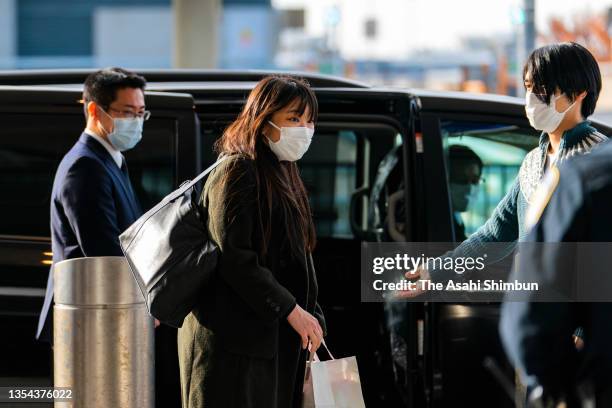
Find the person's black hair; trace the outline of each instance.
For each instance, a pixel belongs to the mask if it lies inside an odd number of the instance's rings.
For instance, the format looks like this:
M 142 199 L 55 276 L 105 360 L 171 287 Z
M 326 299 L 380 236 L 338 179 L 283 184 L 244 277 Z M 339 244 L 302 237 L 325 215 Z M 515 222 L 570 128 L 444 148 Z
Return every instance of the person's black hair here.
M 146 84 L 145 78 L 125 69 L 116 67 L 102 69 L 91 74 L 86 79 L 84 84 L 83 99 L 85 107 L 85 113 L 87 117 L 87 106 L 88 102 L 94 102 L 104 109 L 108 109 L 112 102 L 116 99 L 117 91 L 121 89 L 128 88 L 140 89 L 144 91 Z
M 523 80 L 529 75 L 531 80 L 532 90 L 541 101 L 549 104 L 552 96 L 557 88 L 573 102 L 578 95 L 586 90 L 587 94 L 582 103 L 581 112 L 585 119 L 594 112 L 602 86 L 601 72 L 597 62 L 594 57 L 585 47 L 573 42 L 566 42 L 540 47 L 531 53 L 523 69 Z
M 471 164 L 475 164 L 479 167 L 479 171 L 482 171 L 483 163 L 479 156 L 471 149 L 469 147 L 462 145 L 451 145 L 449 148 L 449 160 L 451 167 L 460 166 L 465 166 Z

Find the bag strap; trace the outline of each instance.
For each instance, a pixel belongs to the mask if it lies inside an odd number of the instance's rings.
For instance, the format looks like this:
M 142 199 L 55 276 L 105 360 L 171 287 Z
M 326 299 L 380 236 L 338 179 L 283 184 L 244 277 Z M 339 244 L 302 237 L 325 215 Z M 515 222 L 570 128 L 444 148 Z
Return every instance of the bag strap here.
M 335 360 L 334 356 L 332 354 L 326 344 L 324 339 L 321 339 L 322 344 L 328 353 L 331 359 L 334 360 Z
M 316 362 L 320 361 L 315 351 L 310 351 L 309 354 L 308 363 L 305 368 L 304 382 L 305 384 L 311 374 L 311 370 L 313 361 Z
M 311 364 L 313 361 L 316 362 L 320 361 L 316 353 L 316 351 L 310 351 L 309 354 L 309 358 L 308 360 Z
M 210 166 L 191 181 L 187 180 L 180 185 L 179 188 L 183 188 L 186 190 L 190 188 L 196 184 L 209 173 L 218 165 L 228 157 L 229 156 L 222 153 L 217 160 L 217 161 Z
M 309 362 L 311 363 L 314 361 L 319 361 L 319 359 L 315 351 L 310 351 L 309 356 Z M 335 360 L 334 356 L 332 354 L 326 344 L 324 340 L 325 339 L 321 339 L 321 342 L 324 347 L 329 355 L 331 359 L 331 360 Z
M 308 364 L 305 370 L 304 383 L 308 379 L 310 374 L 311 374 L 311 369 L 313 361 L 316 362 L 320 361 L 314 350 L 313 350 L 309 352 Z M 332 354 L 329 350 L 324 340 L 325 339 L 321 339 L 322 344 L 326 350 L 332 360 L 336 360 L 335 359 Z

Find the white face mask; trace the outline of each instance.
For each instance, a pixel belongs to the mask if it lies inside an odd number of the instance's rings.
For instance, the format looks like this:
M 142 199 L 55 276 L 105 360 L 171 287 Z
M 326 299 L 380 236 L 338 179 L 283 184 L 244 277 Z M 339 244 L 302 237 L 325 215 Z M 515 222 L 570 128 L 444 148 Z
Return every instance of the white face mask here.
M 280 138 L 276 143 L 267 138 L 271 149 L 276 155 L 280 161 L 295 161 L 300 159 L 308 149 L 314 133 L 314 129 L 306 127 L 282 127 L 280 128 L 270 121 L 267 121 L 273 126 L 280 131 Z
M 126 151 L 131 149 L 141 140 L 142 136 L 144 119 L 140 117 L 134 118 L 115 118 L 109 115 L 106 111 L 102 110 L 103 112 L 113 120 L 113 131 L 109 132 L 103 127 L 101 128 L 105 131 L 110 142 L 118 151 Z
M 556 102 L 562 95 L 551 97 L 551 101 L 548 105 L 537 98 L 537 96 L 530 91 L 527 91 L 525 96 L 526 100 L 525 110 L 531 126 L 537 130 L 541 130 L 548 133 L 552 132 L 558 128 L 565 115 L 574 105 L 576 101 L 569 106 L 564 112 L 558 112 L 555 107 Z
M 143 124 L 143 118 L 114 118 L 114 127 L 112 132 L 108 135 L 109 140 L 117 150 L 124 151 L 132 149 L 142 138 Z

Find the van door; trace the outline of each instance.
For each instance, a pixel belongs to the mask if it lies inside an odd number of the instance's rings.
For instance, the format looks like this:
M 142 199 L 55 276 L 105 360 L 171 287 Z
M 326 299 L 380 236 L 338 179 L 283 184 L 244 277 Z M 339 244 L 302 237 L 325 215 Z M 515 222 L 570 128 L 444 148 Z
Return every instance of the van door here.
M 436 229 L 430 229 L 430 241 L 461 243 L 484 224 L 515 181 L 522 162 L 527 153 L 538 146 L 539 132 L 530 127 L 524 116 L 503 116 L 498 113 L 474 113 L 442 111 L 438 112 L 423 112 L 421 118 L 424 128 L 428 130 L 424 158 L 432 176 L 427 200 L 439 203 L 435 211 L 428 214 L 429 222 L 440 220 Z M 506 357 L 498 333 L 499 303 L 431 303 L 426 308 L 426 366 L 428 370 L 426 382 L 432 408 L 457 404 L 464 406 L 485 406 L 508 407 L 514 406 L 512 399 L 489 368 L 493 363 L 511 384 L 514 380 L 514 371 Z M 474 192 L 468 201 L 459 201 L 453 191 L 457 184 L 472 184 Z M 474 162 L 479 163 L 474 174 L 470 166 Z M 464 379 L 467 372 L 470 376 L 469 382 Z
M 385 235 L 385 198 L 403 188 L 408 203 L 412 201 L 415 185 L 415 141 L 411 118 L 418 100 L 408 93 L 365 89 L 314 88 L 319 104 L 319 119 L 310 148 L 298 164 L 308 192 L 316 226 L 318 243 L 313 255 L 319 284 L 319 302 L 323 309 L 328 327 L 327 342 L 334 354 L 340 356 L 357 356 L 366 406 L 403 406 L 396 388 L 391 361 L 391 353 L 383 304 L 362 303 L 360 297 L 360 263 L 361 243 Z M 214 161 L 212 145 L 242 108 L 249 89 L 223 90 L 195 90 L 198 115 L 201 121 L 202 151 L 206 166 Z M 379 203 L 370 203 L 370 192 L 376 181 L 381 162 L 391 154 L 398 156 L 397 165 L 383 184 Z M 401 220 L 405 227 L 403 232 L 408 240 L 416 239 L 418 230 L 423 228 L 415 215 L 418 210 L 417 206 L 406 206 Z M 416 355 L 416 340 L 408 345 L 408 352 Z M 380 209 L 378 221 L 374 220 L 373 207 Z
M 0 326 L 8 335 L 0 337 L 0 383 L 6 377 L 19 378 L 18 385 L 43 384 L 50 380 L 51 374 L 49 346 L 34 339 L 52 258 L 49 220 L 51 191 L 55 172 L 63 156 L 77 141 L 85 126 L 81 90 L 44 87 L 22 87 L 0 86 L 0 191 L 0 309 Z M 152 112 L 151 119 L 145 123 L 143 138 L 139 145 L 126 153 L 132 184 L 145 210 L 151 207 L 172 190 L 185 178 L 192 178 L 199 166 L 199 161 L 192 96 L 186 94 L 146 93 L 147 109 Z
M 378 303 L 361 303 L 360 263 L 361 243 L 369 241 L 390 241 L 389 206 L 390 197 L 400 194 L 406 204 L 396 224 L 402 224 L 402 240 L 416 240 L 421 230 L 416 197 L 419 186 L 416 170 L 418 165 L 414 123 L 417 100 L 409 93 L 368 90 L 337 92 L 329 90 L 318 93 L 320 105 L 320 122 L 317 132 L 318 137 L 302 160 L 303 176 L 311 194 L 319 243 L 314 255 L 320 290 L 320 302 L 326 315 L 329 333 L 328 344 L 333 344 L 341 356 L 356 355 L 359 363 L 366 406 L 402 406 L 416 401 L 415 375 L 405 381 L 397 379 L 393 368 L 392 349 L 385 305 Z M 416 334 L 401 345 L 410 372 L 416 368 L 417 349 Z M 405 322 L 413 321 L 414 306 L 409 305 L 405 311 Z

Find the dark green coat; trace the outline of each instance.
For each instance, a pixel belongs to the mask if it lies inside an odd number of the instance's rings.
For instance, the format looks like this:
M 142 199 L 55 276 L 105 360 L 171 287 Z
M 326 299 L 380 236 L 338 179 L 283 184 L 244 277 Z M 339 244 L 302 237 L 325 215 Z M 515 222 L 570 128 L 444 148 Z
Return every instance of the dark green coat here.
M 304 252 L 297 258 L 292 256 L 287 245 L 287 235 L 279 208 L 274 206 L 271 219 L 275 220 L 268 246 L 269 255 L 263 261 L 257 254 L 256 247 L 264 238 L 256 214 L 256 161 L 236 155 L 229 157 L 212 171 L 204 186 L 201 203 L 209 215 L 208 227 L 212 239 L 220 245 L 221 253 L 216 276 L 198 305 L 187 317 L 178 335 L 182 398 L 184 408 L 251 408 L 287 408 L 300 406 L 306 352 L 301 350 L 301 339 L 288 323 L 286 317 L 296 303 L 317 317 L 325 331 L 324 319 L 317 302 L 317 284 L 312 255 Z M 231 164 L 238 166 L 242 177 L 222 184 L 221 177 Z M 272 151 L 264 143 L 256 160 L 270 160 L 277 169 L 280 164 Z

